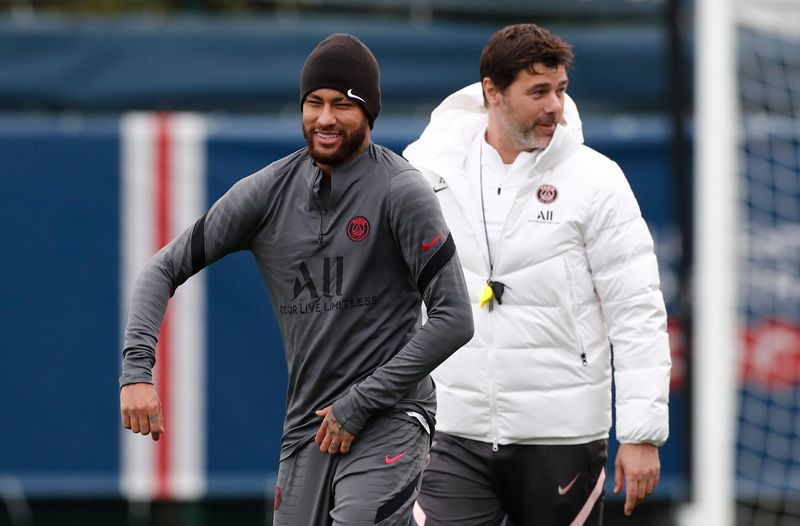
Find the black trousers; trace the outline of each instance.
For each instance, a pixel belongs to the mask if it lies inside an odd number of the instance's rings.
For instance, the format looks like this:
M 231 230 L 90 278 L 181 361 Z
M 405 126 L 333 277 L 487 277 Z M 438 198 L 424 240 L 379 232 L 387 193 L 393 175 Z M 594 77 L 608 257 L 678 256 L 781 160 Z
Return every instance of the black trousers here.
M 501 445 L 495 453 L 491 444 L 457 437 L 438 432 L 431 448 L 430 462 L 423 475 L 423 482 L 415 515 L 418 524 L 424 521 L 424 526 L 498 526 L 506 516 L 509 524 L 515 526 L 562 526 L 582 525 L 601 526 L 608 441 L 600 440 L 580 445 Z

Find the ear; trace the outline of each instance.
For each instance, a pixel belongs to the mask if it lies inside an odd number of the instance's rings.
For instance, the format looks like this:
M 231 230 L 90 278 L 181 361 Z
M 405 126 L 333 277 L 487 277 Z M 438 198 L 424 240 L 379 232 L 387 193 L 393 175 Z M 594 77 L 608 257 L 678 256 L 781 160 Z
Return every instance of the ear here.
M 500 98 L 501 94 L 497 88 L 492 80 L 488 77 L 484 77 L 482 80 L 482 86 L 485 100 L 489 106 L 496 105 L 500 102 Z

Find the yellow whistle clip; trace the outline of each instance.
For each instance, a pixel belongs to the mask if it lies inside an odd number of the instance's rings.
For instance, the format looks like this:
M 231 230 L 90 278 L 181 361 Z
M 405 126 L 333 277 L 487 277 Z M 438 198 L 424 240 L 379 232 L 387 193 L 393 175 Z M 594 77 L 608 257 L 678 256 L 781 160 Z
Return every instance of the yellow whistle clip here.
M 491 303 L 494 298 L 494 291 L 490 285 L 486 284 L 482 292 L 479 303 L 480 308 L 483 308 L 486 303 Z

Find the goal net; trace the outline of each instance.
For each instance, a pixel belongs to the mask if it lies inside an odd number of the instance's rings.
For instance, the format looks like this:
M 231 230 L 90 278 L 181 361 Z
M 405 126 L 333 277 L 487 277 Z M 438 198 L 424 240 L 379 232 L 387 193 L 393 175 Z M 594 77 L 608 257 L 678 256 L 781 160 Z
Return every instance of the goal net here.
M 800 0 L 738 0 L 735 18 L 739 120 L 738 251 L 738 323 L 743 345 L 738 368 L 738 416 L 736 428 L 735 463 L 736 525 L 800 525 Z

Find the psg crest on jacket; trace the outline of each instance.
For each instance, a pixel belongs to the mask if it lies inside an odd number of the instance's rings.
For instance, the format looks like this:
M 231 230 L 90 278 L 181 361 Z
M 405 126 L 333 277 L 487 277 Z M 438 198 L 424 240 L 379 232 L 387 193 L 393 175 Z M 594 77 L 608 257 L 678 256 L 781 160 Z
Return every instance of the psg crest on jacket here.
M 543 184 L 537 189 L 536 194 L 538 200 L 544 204 L 548 204 L 553 202 L 557 199 L 558 195 L 558 190 L 555 186 L 548 184 Z
M 366 238 L 370 230 L 370 225 L 367 219 L 362 216 L 357 216 L 350 220 L 347 226 L 347 234 L 350 239 L 355 242 L 361 241 Z

